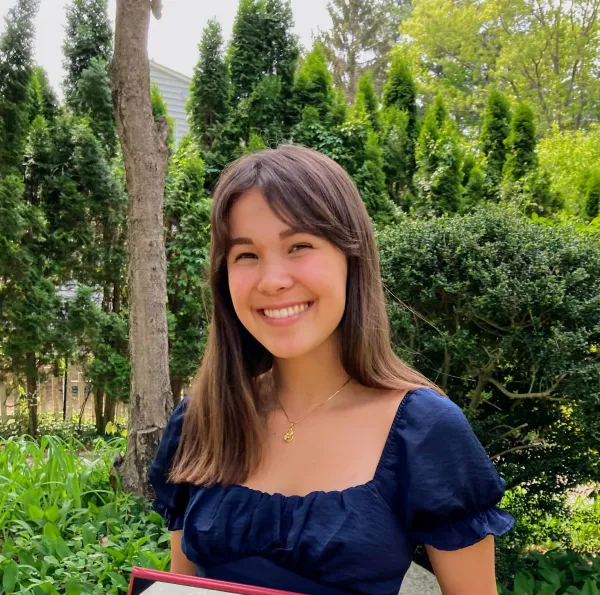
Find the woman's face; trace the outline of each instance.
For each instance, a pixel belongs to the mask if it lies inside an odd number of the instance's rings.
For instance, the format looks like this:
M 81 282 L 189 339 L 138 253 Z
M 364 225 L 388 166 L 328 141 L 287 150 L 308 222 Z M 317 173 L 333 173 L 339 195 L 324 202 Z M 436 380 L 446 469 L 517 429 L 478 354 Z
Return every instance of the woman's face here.
M 253 188 L 240 196 L 231 209 L 229 227 L 232 246 L 227 258 L 229 288 L 235 312 L 246 329 L 276 358 L 291 358 L 306 355 L 333 337 L 345 310 L 347 267 L 346 256 L 329 241 L 289 227 L 274 214 L 260 191 Z

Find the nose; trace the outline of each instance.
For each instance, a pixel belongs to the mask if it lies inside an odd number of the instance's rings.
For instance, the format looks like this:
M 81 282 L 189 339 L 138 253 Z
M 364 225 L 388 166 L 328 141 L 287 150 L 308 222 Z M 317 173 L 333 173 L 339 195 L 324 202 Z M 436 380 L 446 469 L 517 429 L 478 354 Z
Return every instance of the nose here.
M 269 295 L 275 295 L 289 288 L 293 285 L 293 280 L 290 274 L 287 266 L 285 260 L 277 257 L 271 257 L 261 259 L 259 278 L 257 288 L 259 292 Z

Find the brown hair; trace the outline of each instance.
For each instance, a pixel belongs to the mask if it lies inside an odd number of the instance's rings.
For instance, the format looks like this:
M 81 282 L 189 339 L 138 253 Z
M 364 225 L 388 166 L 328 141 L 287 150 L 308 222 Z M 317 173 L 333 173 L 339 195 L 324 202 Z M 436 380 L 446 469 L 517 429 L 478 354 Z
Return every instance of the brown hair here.
M 260 379 L 272 368 L 273 357 L 241 324 L 235 313 L 229 291 L 226 260 L 229 249 L 228 215 L 234 200 L 252 187 L 260 190 L 275 214 L 291 227 L 325 238 L 347 255 L 348 269 L 346 309 L 340 324 L 342 365 L 352 379 L 364 386 L 382 389 L 412 389 L 426 386 L 445 393 L 421 374 L 401 361 L 392 350 L 377 249 L 370 219 L 357 189 L 345 171 L 331 159 L 313 150 L 298 146 L 281 146 L 245 156 L 229 165 L 223 172 L 214 193 L 211 218 L 210 283 L 212 294 L 212 317 L 206 351 L 198 374 L 193 384 L 184 419 L 182 435 L 170 477 L 172 481 L 200 484 L 223 483 L 242 483 L 260 462 L 265 421 Z

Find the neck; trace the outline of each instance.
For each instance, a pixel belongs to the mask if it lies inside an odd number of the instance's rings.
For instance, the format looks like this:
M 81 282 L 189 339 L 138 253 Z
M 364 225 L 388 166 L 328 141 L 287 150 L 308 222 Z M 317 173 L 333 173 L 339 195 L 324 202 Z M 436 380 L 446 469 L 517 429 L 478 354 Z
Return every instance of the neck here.
M 322 404 L 338 390 L 349 378 L 341 363 L 338 341 L 331 340 L 326 342 L 309 354 L 297 358 L 283 359 L 277 359 L 274 364 L 274 372 L 275 386 L 279 401 L 291 419 L 297 419 Z

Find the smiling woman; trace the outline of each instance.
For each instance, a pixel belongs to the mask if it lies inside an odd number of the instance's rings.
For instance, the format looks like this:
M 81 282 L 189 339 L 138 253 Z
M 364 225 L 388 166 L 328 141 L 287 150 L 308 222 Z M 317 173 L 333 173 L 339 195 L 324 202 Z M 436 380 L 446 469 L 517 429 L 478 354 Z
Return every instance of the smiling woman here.
M 214 194 L 211 233 L 212 324 L 206 354 L 190 395 L 178 406 L 166 428 L 150 475 L 157 494 L 155 508 L 164 516 L 172 533 L 172 570 L 235 582 L 320 595 L 347 593 L 396 595 L 417 543 L 425 543 L 445 595 L 495 595 L 493 535 L 501 535 L 512 527 L 512 518 L 497 507 L 505 486 L 462 413 L 433 383 L 398 359 L 391 347 L 376 246 L 370 221 L 358 191 L 342 168 L 325 156 L 306 148 L 286 146 L 246 156 L 226 169 Z

